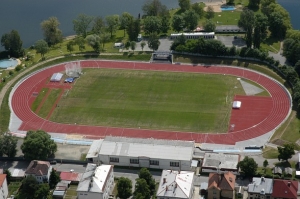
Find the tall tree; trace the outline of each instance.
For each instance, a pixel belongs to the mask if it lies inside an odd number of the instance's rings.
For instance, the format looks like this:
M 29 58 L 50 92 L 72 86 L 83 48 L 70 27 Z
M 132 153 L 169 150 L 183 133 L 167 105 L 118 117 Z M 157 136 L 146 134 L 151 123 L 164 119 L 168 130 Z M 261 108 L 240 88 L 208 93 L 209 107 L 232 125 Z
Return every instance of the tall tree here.
M 148 42 L 148 47 L 154 51 L 156 51 L 159 47 L 160 44 L 159 37 L 156 33 L 152 33 L 149 35 Z
M 260 1 L 261 5 L 261 9 L 262 13 L 266 15 L 268 17 L 270 16 L 268 15 L 272 12 L 271 11 L 270 7 L 275 6 L 276 0 L 262 0 Z
M 147 35 L 152 34 L 150 33 L 155 33 L 159 34 L 161 30 L 161 19 L 159 17 L 155 16 L 147 16 L 144 20 L 144 30 Z
M 73 40 L 70 40 L 67 44 L 67 49 L 71 54 L 74 50 L 74 46 L 75 44 Z
M 100 38 L 99 36 L 94 34 L 95 35 L 88 35 L 85 40 L 86 40 L 87 44 L 91 46 L 94 50 L 95 52 L 99 53 L 100 51 Z
M 258 9 L 260 4 L 260 0 L 249 0 L 249 2 L 248 6 L 253 9 Z
M 105 20 L 106 19 L 107 28 L 109 31 L 111 35 L 112 38 L 112 34 L 115 33 L 119 26 L 119 15 L 108 15 L 110 16 L 106 16 Z
M 117 197 L 119 197 L 121 199 L 125 199 L 129 198 L 132 194 L 132 183 L 130 179 L 123 177 L 119 178 L 119 179 L 117 183 L 117 190 L 118 192 Z
M 151 197 L 151 193 L 148 185 L 145 179 L 138 178 L 136 181 L 135 189 L 134 194 L 133 194 L 135 198 L 141 198 L 142 195 L 144 199 L 150 199 Z
M 88 30 L 89 31 L 92 21 L 93 23 L 94 17 L 83 14 L 79 14 L 77 18 L 73 20 L 73 28 L 77 35 L 80 35 L 84 37 L 84 39 L 87 35 Z
M 56 17 L 51 17 L 47 20 L 44 20 L 41 24 L 41 28 L 43 31 L 44 39 L 50 46 L 58 43 L 62 42 L 63 37 L 62 35 L 62 31 L 58 28 L 60 24 L 60 23 Z
M 49 51 L 49 47 L 47 42 L 44 40 L 37 40 L 39 41 L 35 42 L 35 49 L 37 53 L 40 53 L 43 59 L 45 58 L 45 54 Z
M 102 43 L 102 47 L 104 50 L 105 44 L 109 42 L 111 37 L 110 37 L 109 33 L 106 33 L 106 32 L 100 35 L 100 43 Z
M 190 0 L 178 0 L 178 3 L 180 8 L 182 12 L 184 12 L 190 9 L 191 5 L 191 4 Z
M 141 45 L 142 50 L 142 52 L 146 44 L 143 40 L 140 45 Z
M 24 158 L 28 160 L 45 160 L 54 155 L 54 154 L 57 150 L 57 146 L 55 142 L 51 140 L 51 136 L 45 132 L 40 130 L 36 130 L 38 131 L 28 131 L 23 143 L 21 146 L 21 149 L 24 155 Z
M 164 16 L 162 17 L 161 18 L 161 32 L 167 34 L 169 29 L 170 29 L 170 24 L 169 17 Z
M 166 14 L 167 12 L 167 7 L 160 2 L 160 0 L 147 0 L 143 6 L 142 5 L 142 9 L 144 13 L 144 15 L 149 16 L 162 16 Z
M 4 170 L 3 174 L 6 174 L 7 184 L 9 185 L 12 179 L 12 175 L 10 171 L 7 169 L 5 170 Z
M 205 13 L 203 7 L 200 3 L 196 3 L 192 4 L 191 8 L 194 10 L 199 17 L 200 19 L 204 17 Z
M 295 153 L 294 144 L 284 144 L 284 146 L 282 147 L 277 147 L 278 149 L 279 154 L 278 156 L 278 160 L 281 160 L 288 161 L 288 159 L 292 158 L 292 157 Z
M 206 20 L 204 24 L 204 30 L 207 32 L 214 32 L 216 27 L 215 23 L 211 20 Z
M 133 52 L 136 48 L 136 42 L 135 41 L 131 41 L 130 43 L 130 47 Z
M 254 159 L 250 157 L 246 156 L 243 160 L 239 162 L 237 166 L 238 166 L 245 175 L 245 176 L 250 177 L 254 176 L 256 173 L 257 168 L 258 166 Z
M 130 23 L 134 18 L 131 14 L 127 12 L 123 12 L 120 18 L 120 28 L 123 29 L 124 29 L 124 38 L 125 36 L 126 30 Z
M 187 11 L 183 13 L 184 20 L 185 22 L 185 26 L 188 30 L 192 31 L 193 30 L 197 27 L 198 23 L 199 16 L 196 14 L 194 10 L 187 10 Z
M 19 31 L 13 30 L 9 33 L 5 33 L 7 34 L 2 35 L 1 40 L 1 44 L 5 49 L 5 50 L 9 52 L 10 56 L 15 57 L 19 57 L 23 55 L 24 51 L 22 45 L 23 43 L 18 32 Z
M 267 160 L 265 159 L 263 163 L 264 170 L 265 168 L 266 170 L 266 168 L 269 164 Z
M 285 23 L 284 19 L 281 13 L 277 12 L 274 12 L 270 14 L 269 21 L 269 29 L 273 37 L 280 39 L 284 39 L 286 33 L 288 29 L 288 28 Z
M 42 199 L 46 198 L 49 194 L 49 189 L 50 191 L 49 184 L 45 183 L 44 183 L 39 185 L 37 190 L 36 190 L 34 195 L 34 199 Z
M 206 12 L 206 17 L 207 19 L 211 19 L 214 18 L 215 12 L 214 14 L 214 10 L 212 6 L 208 6 Z
M 103 33 L 103 32 L 105 28 L 105 22 L 102 17 L 96 17 L 96 19 L 95 17 L 93 21 L 93 25 L 92 29 L 93 33 L 98 34 L 98 35 L 102 33 Z
M 28 176 L 22 180 L 22 185 L 19 190 L 19 198 L 25 199 L 29 199 L 34 198 L 36 190 L 39 188 L 37 180 L 32 176 L 30 175 Z
M 242 28 L 246 31 L 245 38 L 247 47 L 250 48 L 251 48 L 252 44 L 253 34 L 253 26 L 254 28 L 255 19 L 254 12 L 252 10 L 246 9 L 241 13 L 240 20 L 238 22 L 238 26 Z
M 253 38 L 253 44 L 254 48 L 258 48 L 259 50 L 261 42 L 265 40 L 267 36 L 268 19 L 264 14 L 260 13 L 259 13 L 255 15 L 255 24 Z
M 154 194 L 155 188 L 155 181 L 150 172 L 147 168 L 141 168 L 138 174 L 140 179 L 145 179 L 145 182 L 146 180 L 148 187 L 149 185 L 149 189 L 151 193 L 151 195 Z
M 59 174 L 57 173 L 55 169 L 52 169 L 51 173 L 50 174 L 49 181 L 49 185 L 51 189 L 56 188 L 54 187 L 58 184 L 57 183 L 61 181 Z
M 80 51 L 83 51 L 85 48 L 85 41 L 83 37 L 79 36 L 78 35 L 75 39 L 75 43 L 77 44 Z
M 2 155 L 6 155 L 8 157 L 15 157 L 15 156 L 17 152 L 17 144 L 18 140 L 17 137 L 13 136 L 10 134 L 2 134 L 4 135 L 0 136 L 0 158 Z
M 178 32 L 182 31 L 185 26 L 185 22 L 183 16 L 181 15 L 175 14 L 172 19 L 172 25 L 173 31 L 174 29 L 177 33 Z
M 134 19 L 130 20 L 130 21 L 127 28 L 127 33 L 130 41 L 135 41 L 137 39 L 138 35 L 140 32 L 140 19 Z

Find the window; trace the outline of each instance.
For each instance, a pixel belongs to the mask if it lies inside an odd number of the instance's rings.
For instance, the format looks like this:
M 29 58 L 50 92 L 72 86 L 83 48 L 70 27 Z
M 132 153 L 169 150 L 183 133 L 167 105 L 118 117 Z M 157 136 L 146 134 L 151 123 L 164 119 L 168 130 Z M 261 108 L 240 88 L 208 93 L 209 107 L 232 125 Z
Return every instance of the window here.
M 130 163 L 133 164 L 139 164 L 139 160 L 137 159 L 130 159 Z
M 119 158 L 110 157 L 110 162 L 117 162 L 118 163 L 119 162 Z
M 170 166 L 173 167 L 179 167 L 179 162 L 170 162 Z
M 150 162 L 150 165 L 159 165 L 159 161 L 155 160 L 150 160 L 149 164 Z

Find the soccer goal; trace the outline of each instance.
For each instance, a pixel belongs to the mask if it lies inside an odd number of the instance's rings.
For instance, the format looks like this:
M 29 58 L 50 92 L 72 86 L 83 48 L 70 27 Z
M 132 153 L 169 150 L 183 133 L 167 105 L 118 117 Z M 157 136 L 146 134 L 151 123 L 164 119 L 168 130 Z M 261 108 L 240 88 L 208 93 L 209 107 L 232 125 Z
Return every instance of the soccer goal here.
M 66 75 L 69 77 L 77 78 L 78 77 L 82 74 L 82 70 L 80 64 L 80 62 L 70 62 L 72 63 L 67 63 L 65 66 Z

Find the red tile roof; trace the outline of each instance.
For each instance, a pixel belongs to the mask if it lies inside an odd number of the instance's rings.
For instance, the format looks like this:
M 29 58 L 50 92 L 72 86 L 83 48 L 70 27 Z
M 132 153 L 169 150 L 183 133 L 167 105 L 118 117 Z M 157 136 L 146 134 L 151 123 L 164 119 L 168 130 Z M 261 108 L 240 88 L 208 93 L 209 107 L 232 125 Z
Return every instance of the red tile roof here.
M 27 168 L 25 172 L 25 174 L 28 174 L 38 176 L 43 176 L 48 174 L 48 171 L 50 167 L 50 163 L 45 161 L 42 161 L 32 160 Z
M 6 174 L 0 174 L 0 186 L 1 188 L 6 178 Z
M 74 181 L 72 182 L 76 181 L 79 182 L 82 175 L 81 173 L 71 172 L 61 172 L 60 175 L 61 180 L 64 181 L 62 180 L 67 181 Z
M 274 179 L 273 188 L 273 190 L 272 197 L 281 198 L 285 198 L 296 199 L 297 197 L 298 186 L 298 182 L 297 181 L 285 180 Z
M 223 174 L 214 173 L 210 173 L 209 175 L 208 188 L 214 187 L 218 188 L 222 190 L 234 190 L 235 182 L 235 176 L 232 172 L 228 172 Z

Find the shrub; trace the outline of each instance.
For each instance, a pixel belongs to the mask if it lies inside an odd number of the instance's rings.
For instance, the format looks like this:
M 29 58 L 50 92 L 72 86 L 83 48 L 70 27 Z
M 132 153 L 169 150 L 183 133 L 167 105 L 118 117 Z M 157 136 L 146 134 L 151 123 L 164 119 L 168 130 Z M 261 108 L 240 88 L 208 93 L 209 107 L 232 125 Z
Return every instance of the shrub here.
M 22 70 L 22 66 L 20 65 L 18 65 L 15 69 L 16 73 L 17 72 L 21 70 Z

